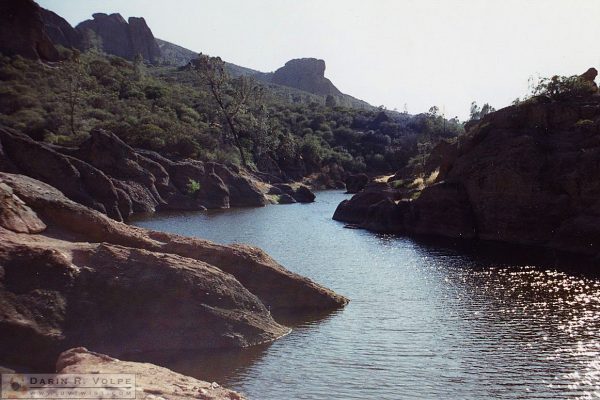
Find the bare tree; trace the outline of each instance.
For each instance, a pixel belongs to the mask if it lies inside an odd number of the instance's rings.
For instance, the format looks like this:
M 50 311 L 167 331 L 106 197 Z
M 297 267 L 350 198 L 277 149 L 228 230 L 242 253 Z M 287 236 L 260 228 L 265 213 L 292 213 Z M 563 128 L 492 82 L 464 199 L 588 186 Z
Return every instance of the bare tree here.
M 71 58 L 63 64 L 63 72 L 66 78 L 67 84 L 66 100 L 69 114 L 69 125 L 72 135 L 76 135 L 77 132 L 76 127 L 76 117 L 77 107 L 79 104 L 81 97 L 83 76 L 84 74 L 83 67 L 80 58 L 80 53 L 75 49 Z
M 241 140 L 241 129 L 239 125 L 239 118 L 243 115 L 247 113 L 251 101 L 260 94 L 260 90 L 253 80 L 247 77 L 242 76 L 234 80 L 230 78 L 225 68 L 225 63 L 218 57 L 211 57 L 200 53 L 198 58 L 191 62 L 194 69 L 198 74 L 210 92 L 227 126 L 231 140 L 240 153 L 242 164 L 248 168 L 248 164 Z

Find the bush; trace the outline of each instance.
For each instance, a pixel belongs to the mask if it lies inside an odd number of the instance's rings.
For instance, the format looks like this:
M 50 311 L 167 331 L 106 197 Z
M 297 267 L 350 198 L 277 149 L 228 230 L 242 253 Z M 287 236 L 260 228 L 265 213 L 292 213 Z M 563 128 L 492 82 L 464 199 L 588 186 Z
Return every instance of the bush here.
M 576 75 L 568 77 L 555 75 L 551 78 L 542 78 L 533 89 L 533 96 L 547 96 L 551 98 L 560 100 L 572 97 L 577 97 L 586 96 L 596 92 L 598 90 L 593 83 L 586 80 L 581 77 Z
M 187 194 L 193 197 L 197 196 L 201 186 L 199 182 L 193 179 L 189 178 L 186 187 Z

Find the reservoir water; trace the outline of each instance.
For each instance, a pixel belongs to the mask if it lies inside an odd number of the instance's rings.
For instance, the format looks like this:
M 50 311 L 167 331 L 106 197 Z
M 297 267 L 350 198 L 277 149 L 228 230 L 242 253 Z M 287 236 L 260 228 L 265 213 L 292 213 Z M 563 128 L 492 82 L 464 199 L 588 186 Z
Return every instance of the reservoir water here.
M 350 229 L 330 219 L 337 204 L 349 196 L 336 191 L 318 192 L 316 203 L 285 205 L 193 213 L 178 213 L 157 215 L 133 224 L 153 229 L 204 238 L 222 243 L 243 242 L 261 247 L 288 269 L 308 277 L 350 298 L 352 302 L 344 309 L 328 315 L 313 316 L 308 322 L 285 321 L 294 328 L 291 334 L 268 345 L 239 351 L 153 355 L 154 361 L 177 371 L 226 386 L 243 393 L 251 400 L 314 399 L 573 399 L 600 398 L 600 279 L 557 268 L 551 256 L 542 261 L 525 253 L 515 254 L 508 248 L 492 251 L 470 246 L 422 242 L 408 238 Z

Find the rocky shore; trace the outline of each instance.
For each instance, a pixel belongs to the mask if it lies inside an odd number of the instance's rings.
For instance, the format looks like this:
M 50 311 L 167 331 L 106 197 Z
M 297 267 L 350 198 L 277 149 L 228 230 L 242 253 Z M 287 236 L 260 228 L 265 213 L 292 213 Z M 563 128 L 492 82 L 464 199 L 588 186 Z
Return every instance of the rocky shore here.
M 342 201 L 332 218 L 375 231 L 486 240 L 543 247 L 597 257 L 600 253 L 600 178 L 596 172 L 600 158 L 600 95 L 594 94 L 558 99 L 542 96 L 502 109 L 468 125 L 466 134 L 454 143 L 443 142 L 435 148 L 420 170 L 401 171 L 386 182 L 369 184 L 349 200 Z
M 269 203 L 314 202 L 314 195 L 306 186 L 296 184 L 294 188 L 284 184 L 268 184 L 244 170 L 232 165 L 192 160 L 172 161 L 155 152 L 131 148 L 115 135 L 103 130 L 96 130 L 78 147 L 64 147 L 38 142 L 19 132 L 0 126 L 0 171 L 23 174 L 54 186 L 70 199 L 101 212 L 118 221 L 126 220 L 136 213 L 146 214 L 164 210 L 197 210 L 252 206 L 263 206 Z
M 244 245 L 220 245 L 207 241 L 133 227 L 110 218 L 102 212 L 75 202 L 54 187 L 28 176 L 2 172 L 0 176 L 0 306 L 0 359 L 4 365 L 51 372 L 59 354 L 70 348 L 83 346 L 114 357 L 131 352 L 240 348 L 271 341 L 288 333 L 290 329 L 277 322 L 271 312 L 282 310 L 299 315 L 344 307 L 348 299 L 285 269 L 260 249 Z M 68 171 L 73 181 L 55 182 L 72 191 L 73 196 L 100 189 L 86 179 L 103 174 L 101 170 L 93 170 L 79 159 L 39 145 L 30 156 L 31 164 L 49 160 L 44 177 L 51 181 L 58 171 Z M 3 162 L 17 160 L 15 148 L 27 140 L 5 133 L 2 137 L 3 151 L 12 155 Z M 115 203 L 97 201 L 96 208 L 111 208 L 120 212 L 118 198 L 114 196 Z M 134 155 L 120 163 L 116 157 L 112 159 L 113 174 Z M 105 188 L 112 189 L 117 179 L 104 175 Z M 146 186 L 131 184 L 151 195 L 153 191 Z M 102 165 L 90 156 L 91 163 Z M 170 187 L 164 180 L 162 188 Z M 103 355 L 92 360 L 102 360 Z

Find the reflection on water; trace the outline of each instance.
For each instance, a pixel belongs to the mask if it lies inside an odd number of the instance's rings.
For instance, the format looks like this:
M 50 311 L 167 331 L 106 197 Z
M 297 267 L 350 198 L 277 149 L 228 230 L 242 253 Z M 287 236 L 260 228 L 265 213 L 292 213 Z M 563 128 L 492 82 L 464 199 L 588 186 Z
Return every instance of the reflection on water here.
M 303 322 L 278 316 L 279 320 L 295 328 L 291 334 L 271 344 L 241 351 L 186 354 L 154 355 L 154 361 L 178 371 L 208 380 L 214 380 L 244 393 L 251 399 L 479 399 L 483 398 L 526 399 L 600 398 L 600 279 L 556 269 L 556 255 L 549 253 L 542 256 L 509 248 L 433 243 L 348 229 L 331 219 L 335 206 L 346 196 L 338 192 L 319 192 L 316 203 L 211 212 L 161 215 L 136 224 L 149 228 L 208 238 L 222 243 L 245 242 L 262 247 L 289 269 L 312 278 L 349 297 L 352 301 L 345 309 L 330 315 L 317 315 Z

